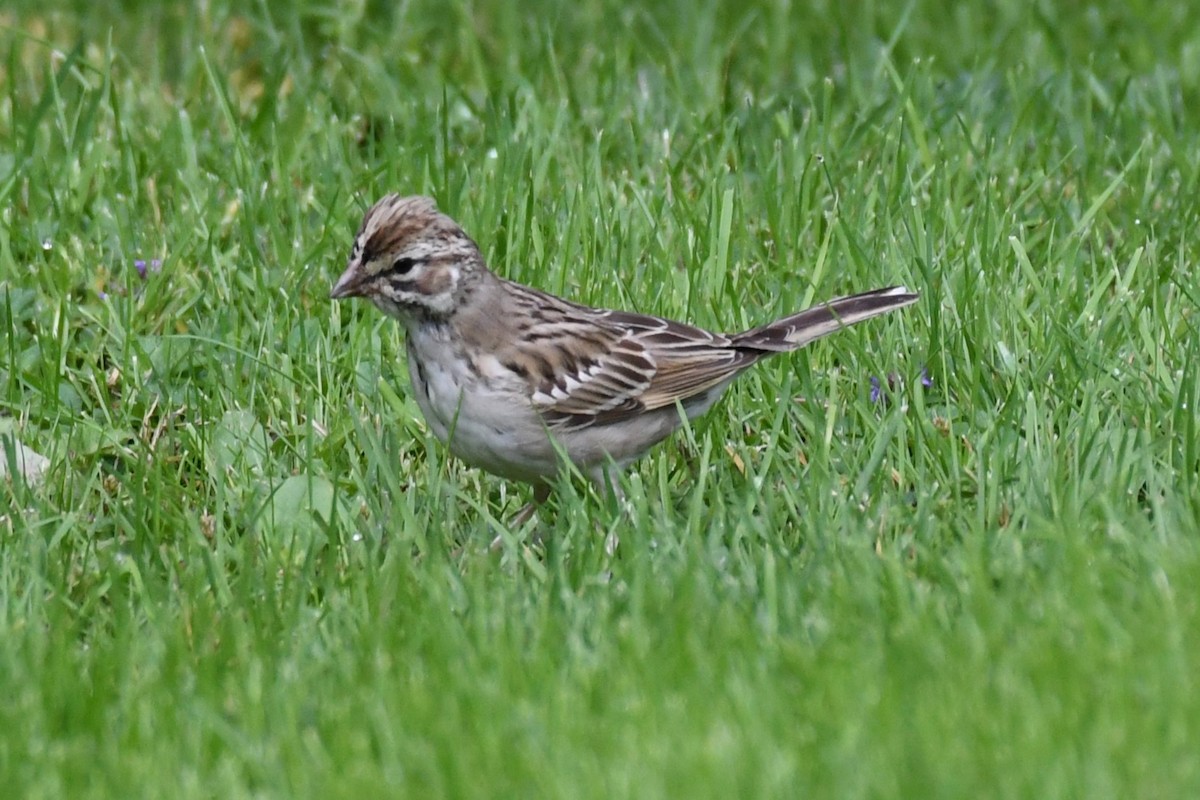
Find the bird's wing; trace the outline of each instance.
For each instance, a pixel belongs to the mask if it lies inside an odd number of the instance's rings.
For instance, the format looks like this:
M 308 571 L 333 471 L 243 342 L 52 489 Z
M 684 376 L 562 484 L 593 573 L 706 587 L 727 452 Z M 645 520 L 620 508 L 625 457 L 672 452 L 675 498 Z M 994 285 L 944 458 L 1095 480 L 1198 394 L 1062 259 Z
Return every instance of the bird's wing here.
M 734 348 L 727 337 L 661 318 L 622 312 L 575 309 L 544 326 L 544 336 L 527 338 L 528 345 L 522 349 L 530 366 L 531 402 L 552 428 L 569 429 L 614 422 L 647 411 L 685 401 L 727 380 L 758 358 L 758 354 Z
M 520 310 L 513 316 L 530 322 L 518 328 L 507 365 L 527 380 L 531 403 L 551 428 L 570 429 L 620 421 L 642 412 L 687 402 L 728 381 L 756 361 L 772 353 L 793 350 L 837 330 L 916 301 L 918 296 L 899 286 L 837 299 L 746 332 L 732 335 L 715 334 L 693 326 L 653 316 L 585 307 L 506 281 L 511 299 Z
M 630 333 L 631 337 L 651 354 L 657 365 L 657 370 L 650 384 L 639 398 L 646 409 L 660 408 L 698 395 L 728 380 L 757 360 L 760 354 L 737 348 L 728 337 L 671 320 L 613 311 L 611 316 Z

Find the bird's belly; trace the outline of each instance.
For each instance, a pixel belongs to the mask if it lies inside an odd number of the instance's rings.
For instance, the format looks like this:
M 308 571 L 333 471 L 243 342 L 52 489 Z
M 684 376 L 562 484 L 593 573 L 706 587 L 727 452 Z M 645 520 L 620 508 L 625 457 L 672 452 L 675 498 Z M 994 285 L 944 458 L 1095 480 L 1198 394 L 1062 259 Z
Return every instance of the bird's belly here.
M 431 431 L 457 457 L 467 463 L 508 479 L 531 482 L 555 475 L 558 468 L 557 455 L 541 420 L 520 396 L 491 385 L 470 371 L 469 366 L 454 359 L 417 361 L 410 357 L 409 362 L 415 398 Z
M 447 441 L 450 451 L 463 461 L 509 479 L 531 482 L 556 475 L 559 463 L 555 451 L 545 430 L 536 417 L 498 410 L 496 403 L 477 404 L 473 402 L 465 402 Z

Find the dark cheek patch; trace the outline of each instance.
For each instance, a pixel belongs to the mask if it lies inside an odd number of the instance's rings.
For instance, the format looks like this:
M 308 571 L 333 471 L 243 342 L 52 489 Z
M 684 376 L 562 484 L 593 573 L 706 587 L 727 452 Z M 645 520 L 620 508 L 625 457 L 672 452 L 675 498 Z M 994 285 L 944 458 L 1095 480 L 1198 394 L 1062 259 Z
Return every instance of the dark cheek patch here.
M 414 281 L 417 290 L 421 295 L 430 296 L 443 294 L 450 290 L 452 278 L 448 271 L 442 270 L 425 270 Z

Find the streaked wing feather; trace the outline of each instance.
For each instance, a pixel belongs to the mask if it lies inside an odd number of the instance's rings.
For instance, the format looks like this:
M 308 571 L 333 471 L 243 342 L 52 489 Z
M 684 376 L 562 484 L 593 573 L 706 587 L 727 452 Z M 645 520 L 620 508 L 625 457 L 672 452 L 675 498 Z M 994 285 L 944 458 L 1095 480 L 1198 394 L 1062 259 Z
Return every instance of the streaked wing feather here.
M 681 402 L 726 380 L 759 357 L 733 348 L 728 338 L 695 327 L 660 318 L 629 313 L 589 310 L 588 329 L 606 331 L 604 338 L 592 337 L 587 353 L 567 353 L 574 338 L 566 334 L 558 340 L 563 368 L 552 381 L 543 382 L 532 395 L 533 404 L 553 428 L 575 428 L 593 424 L 614 422 L 642 412 Z
M 572 354 L 569 348 L 570 340 L 564 340 L 558 351 L 563 354 L 563 366 L 551 381 L 544 381 L 531 396 L 535 407 L 545 412 L 564 415 L 593 415 L 620 410 L 635 410 L 640 407 L 639 399 L 652 382 L 657 370 L 654 360 L 646 350 L 627 333 L 613 331 L 604 343 L 607 347 L 601 351 L 594 348 L 586 354 Z
M 660 364 L 660 368 L 652 384 L 641 397 L 642 404 L 648 409 L 661 408 L 690 398 L 724 382 L 758 359 L 758 355 L 742 351 L 711 348 L 704 355 L 685 359 L 673 359 Z
M 729 337 L 676 321 L 622 312 L 614 312 L 609 316 L 617 323 L 633 331 L 636 339 L 653 354 L 657 367 L 651 383 L 639 398 L 644 409 L 656 409 L 686 400 L 725 381 L 757 359 L 757 355 L 741 352 L 732 347 Z

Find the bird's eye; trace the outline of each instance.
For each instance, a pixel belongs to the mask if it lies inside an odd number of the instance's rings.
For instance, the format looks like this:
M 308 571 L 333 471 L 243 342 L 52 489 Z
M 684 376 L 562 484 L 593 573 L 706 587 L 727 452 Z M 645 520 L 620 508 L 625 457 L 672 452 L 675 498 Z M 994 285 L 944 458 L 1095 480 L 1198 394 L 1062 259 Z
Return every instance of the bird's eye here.
M 403 275 L 411 271 L 417 262 L 413 258 L 405 257 L 399 257 L 393 264 L 393 270 L 398 273 Z

